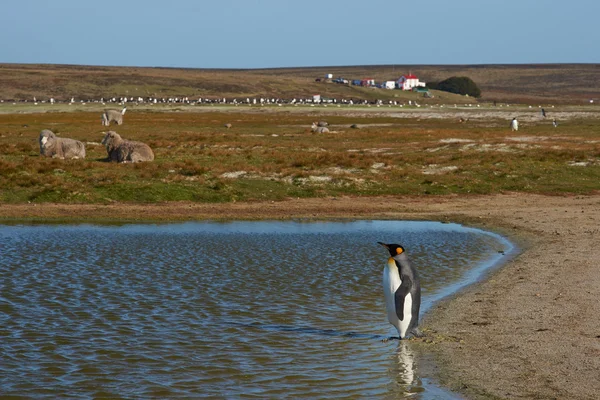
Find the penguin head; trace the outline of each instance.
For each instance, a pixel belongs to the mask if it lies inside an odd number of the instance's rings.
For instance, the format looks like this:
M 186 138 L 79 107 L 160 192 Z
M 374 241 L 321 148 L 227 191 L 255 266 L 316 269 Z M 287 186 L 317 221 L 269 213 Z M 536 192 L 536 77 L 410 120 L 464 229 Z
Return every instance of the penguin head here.
M 383 246 L 388 249 L 389 252 L 391 257 L 394 257 L 404 253 L 405 251 L 404 247 L 398 244 L 386 244 L 382 242 L 376 242 L 379 244 Z

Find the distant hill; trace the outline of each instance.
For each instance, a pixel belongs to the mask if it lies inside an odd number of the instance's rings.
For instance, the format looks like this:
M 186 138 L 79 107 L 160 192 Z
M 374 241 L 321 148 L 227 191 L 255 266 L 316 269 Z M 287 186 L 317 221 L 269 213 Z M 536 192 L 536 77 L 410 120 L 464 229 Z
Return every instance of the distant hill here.
M 600 100 L 600 64 L 462 65 L 396 65 L 309 67 L 262 69 L 208 69 L 92 66 L 27 64 L 0 64 L 0 100 L 31 100 L 34 96 L 40 99 L 52 97 L 58 100 L 77 99 L 93 99 L 126 96 L 159 97 L 187 96 L 192 99 L 203 98 L 217 98 L 276 97 L 289 99 L 320 94 L 324 97 L 374 99 L 410 98 L 411 94 L 402 93 L 398 90 L 373 89 L 328 82 L 317 82 L 316 78 L 324 78 L 328 73 L 349 79 L 373 78 L 377 81 L 394 80 L 410 72 L 418 76 L 421 81 L 441 81 L 452 76 L 467 76 L 477 83 L 482 92 L 481 101 L 496 101 L 520 103 L 586 103 L 591 99 Z M 456 102 L 454 95 L 439 94 L 431 101 Z

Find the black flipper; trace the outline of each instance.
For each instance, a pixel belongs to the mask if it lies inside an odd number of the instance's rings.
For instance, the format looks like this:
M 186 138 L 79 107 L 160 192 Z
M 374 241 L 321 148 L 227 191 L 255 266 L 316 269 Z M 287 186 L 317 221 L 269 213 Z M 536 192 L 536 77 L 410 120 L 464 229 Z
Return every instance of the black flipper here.
M 401 284 L 398 288 L 395 293 L 395 307 L 398 318 L 402 321 L 404 320 L 404 306 L 405 298 L 409 293 L 412 287 L 412 282 L 408 277 L 404 277 Z

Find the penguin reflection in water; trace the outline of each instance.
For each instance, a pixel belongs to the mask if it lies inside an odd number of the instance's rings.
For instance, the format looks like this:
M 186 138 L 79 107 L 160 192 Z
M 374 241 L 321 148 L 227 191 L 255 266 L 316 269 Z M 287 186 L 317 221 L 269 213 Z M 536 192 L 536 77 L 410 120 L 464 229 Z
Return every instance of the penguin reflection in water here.
M 383 287 L 388 320 L 398 331 L 399 335 L 399 339 L 403 339 L 411 335 L 419 337 L 423 336 L 418 327 L 418 322 L 421 299 L 421 292 L 419 278 L 416 271 L 412 266 L 402 246 L 397 244 L 388 244 L 377 242 L 389 250 L 390 256 L 383 271 Z

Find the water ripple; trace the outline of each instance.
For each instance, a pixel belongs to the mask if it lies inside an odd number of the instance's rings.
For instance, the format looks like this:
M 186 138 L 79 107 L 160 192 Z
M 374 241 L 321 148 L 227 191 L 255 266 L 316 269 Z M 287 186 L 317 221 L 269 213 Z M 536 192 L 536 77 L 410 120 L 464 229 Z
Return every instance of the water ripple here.
M 449 224 L 386 222 L 326 224 L 281 223 L 189 224 L 112 227 L 68 226 L 0 227 L 0 356 L 0 392 L 6 395 L 56 398 L 137 397 L 324 397 L 401 398 L 409 395 L 422 396 L 424 389 L 410 342 L 381 342 L 395 332 L 386 321 L 380 285 L 382 267 L 388 255 L 376 242 L 402 242 L 420 272 L 425 299 L 439 292 L 450 283 L 458 281 L 471 266 L 485 262 L 506 248 L 495 236 Z

